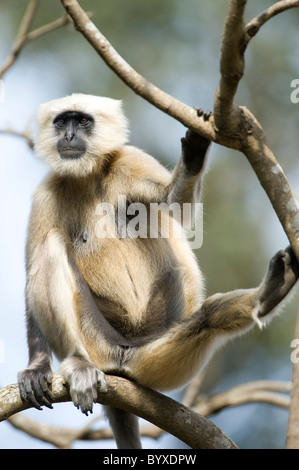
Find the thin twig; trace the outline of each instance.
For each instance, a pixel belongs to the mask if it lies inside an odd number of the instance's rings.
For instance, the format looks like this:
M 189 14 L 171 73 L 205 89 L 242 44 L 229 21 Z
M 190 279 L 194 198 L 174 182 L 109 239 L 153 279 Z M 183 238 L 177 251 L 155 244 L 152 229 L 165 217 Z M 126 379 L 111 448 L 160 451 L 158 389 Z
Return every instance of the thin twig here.
M 64 15 L 64 16 L 55 20 L 54 21 L 35 29 L 27 34 L 26 42 L 27 41 L 28 42 L 36 39 L 43 35 L 68 24 L 71 22 L 69 15 Z
M 50 32 L 71 22 L 70 16 L 65 15 L 61 18 L 59 18 L 50 23 L 37 28 L 33 31 L 29 32 L 30 27 L 34 18 L 39 1 L 40 0 L 30 0 L 27 7 L 22 20 L 14 43 L 10 55 L 6 61 L 0 69 L 0 79 L 2 79 L 4 74 L 10 69 L 17 59 L 21 51 L 29 42 L 38 38 L 45 34 Z
M 182 402 L 185 406 L 192 407 L 193 404 L 198 396 L 200 392 L 200 388 L 202 384 L 205 374 L 205 372 L 202 372 L 192 380 L 186 389 L 183 397 Z
M 283 0 L 278 2 L 271 6 L 256 17 L 251 20 L 244 28 L 246 46 L 251 39 L 255 36 L 263 25 L 269 20 L 275 16 L 291 8 L 298 7 L 299 5 L 299 0 Z
M 18 137 L 25 139 L 30 149 L 34 149 L 34 142 L 27 131 L 23 132 L 19 132 L 12 129 L 0 129 L 0 134 L 6 135 L 10 135 Z
M 20 52 L 24 46 L 27 40 L 27 35 L 35 15 L 39 2 L 39 0 L 30 0 L 28 4 L 22 19 L 20 25 L 16 38 L 12 47 L 11 53 L 7 60 L 1 68 L 0 71 L 0 80 L 4 74 L 15 62 Z
M 203 416 L 210 416 L 228 407 L 251 403 L 262 402 L 281 407 L 288 408 L 290 403 L 290 397 L 276 392 L 279 391 L 290 391 L 291 387 L 291 382 L 265 381 L 256 381 L 236 386 L 226 391 L 215 394 L 199 402 L 194 409 Z

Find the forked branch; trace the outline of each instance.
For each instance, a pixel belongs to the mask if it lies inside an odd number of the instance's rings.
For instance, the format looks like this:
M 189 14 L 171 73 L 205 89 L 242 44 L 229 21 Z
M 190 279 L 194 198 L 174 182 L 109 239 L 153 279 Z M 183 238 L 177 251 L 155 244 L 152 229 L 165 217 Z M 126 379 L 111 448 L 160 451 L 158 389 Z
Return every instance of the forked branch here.
M 262 128 L 254 116 L 244 107 L 237 106 L 234 102 L 239 82 L 244 72 L 244 54 L 246 46 L 246 29 L 243 25 L 243 15 L 247 0 L 231 0 L 225 22 L 221 52 L 221 78 L 214 102 L 214 115 L 207 121 L 198 117 L 195 110 L 169 95 L 149 82 L 131 67 L 117 52 L 89 18 L 76 0 L 60 0 L 67 12 L 71 16 L 78 31 L 82 33 L 111 69 L 131 88 L 138 94 L 155 106 L 188 127 L 209 139 L 221 145 L 240 150 L 245 154 L 268 196 L 299 261 L 299 204 L 282 169 L 270 148 Z M 276 14 L 289 8 L 297 6 L 298 2 L 285 0 L 274 5 L 272 10 L 268 9 L 262 20 L 257 21 L 261 24 Z
M 299 6 L 299 0 L 283 0 L 278 2 L 271 6 L 259 15 L 251 20 L 245 27 L 245 41 L 247 45 L 251 38 L 255 36 L 263 25 L 269 20 L 275 16 L 289 9 Z
M 70 19 L 68 15 L 58 19 L 48 24 L 42 26 L 30 32 L 29 31 L 35 16 L 39 2 L 39 0 L 30 0 L 28 4 L 20 24 L 19 29 L 17 34 L 9 56 L 6 61 L 0 69 L 0 79 L 2 79 L 5 73 L 10 69 L 17 59 L 20 53 L 23 48 L 27 43 L 40 37 L 43 35 L 69 23 L 70 23 Z

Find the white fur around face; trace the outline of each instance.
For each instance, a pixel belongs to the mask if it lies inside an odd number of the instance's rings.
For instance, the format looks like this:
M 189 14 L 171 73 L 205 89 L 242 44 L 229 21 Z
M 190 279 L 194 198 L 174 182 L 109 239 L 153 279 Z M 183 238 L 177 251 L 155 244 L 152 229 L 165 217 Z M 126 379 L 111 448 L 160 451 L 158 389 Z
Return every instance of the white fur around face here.
M 110 98 L 81 94 L 73 94 L 63 98 L 54 100 L 41 105 L 39 109 L 37 118 L 39 131 L 35 147 L 36 153 L 47 161 L 55 172 L 62 176 L 64 175 L 77 176 L 86 176 L 93 170 L 99 159 L 104 158 L 108 154 L 119 149 L 127 143 L 128 135 L 128 122 L 122 110 L 122 102 Z M 57 150 L 57 137 L 53 123 L 56 116 L 67 111 L 74 111 L 86 113 L 90 115 L 94 118 L 94 127 L 92 133 L 88 138 L 87 145 L 87 151 L 82 157 L 76 160 L 65 160 L 61 158 Z

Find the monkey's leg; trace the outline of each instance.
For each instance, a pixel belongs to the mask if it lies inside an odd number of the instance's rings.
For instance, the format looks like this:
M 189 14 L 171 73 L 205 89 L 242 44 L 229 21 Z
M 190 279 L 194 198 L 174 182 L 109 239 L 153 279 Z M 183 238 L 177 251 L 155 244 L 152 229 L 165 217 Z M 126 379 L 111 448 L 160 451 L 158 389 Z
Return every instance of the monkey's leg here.
M 271 260 L 268 272 L 260 287 L 247 290 L 239 290 L 223 294 L 216 294 L 206 299 L 199 311 L 175 325 L 163 336 L 142 347 L 132 351 L 131 356 L 128 355 L 128 372 L 140 383 L 150 387 L 162 390 L 172 389 L 182 386 L 204 367 L 215 350 L 230 339 L 253 326 L 257 318 L 270 314 L 277 305 L 284 299 L 296 282 L 299 276 L 299 266 L 290 248 L 278 252 Z

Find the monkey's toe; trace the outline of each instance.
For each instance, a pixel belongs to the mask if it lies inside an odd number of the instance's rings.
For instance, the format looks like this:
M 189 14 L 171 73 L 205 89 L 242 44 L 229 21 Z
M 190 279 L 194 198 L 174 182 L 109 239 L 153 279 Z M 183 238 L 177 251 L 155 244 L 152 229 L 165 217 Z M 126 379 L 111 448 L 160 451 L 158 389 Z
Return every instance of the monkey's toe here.
M 18 382 L 20 394 L 22 401 L 28 402 L 37 409 L 41 411 L 43 405 L 49 408 L 53 408 L 52 405 L 54 398 L 51 391 L 52 373 L 49 369 L 25 369 L 18 374 Z

